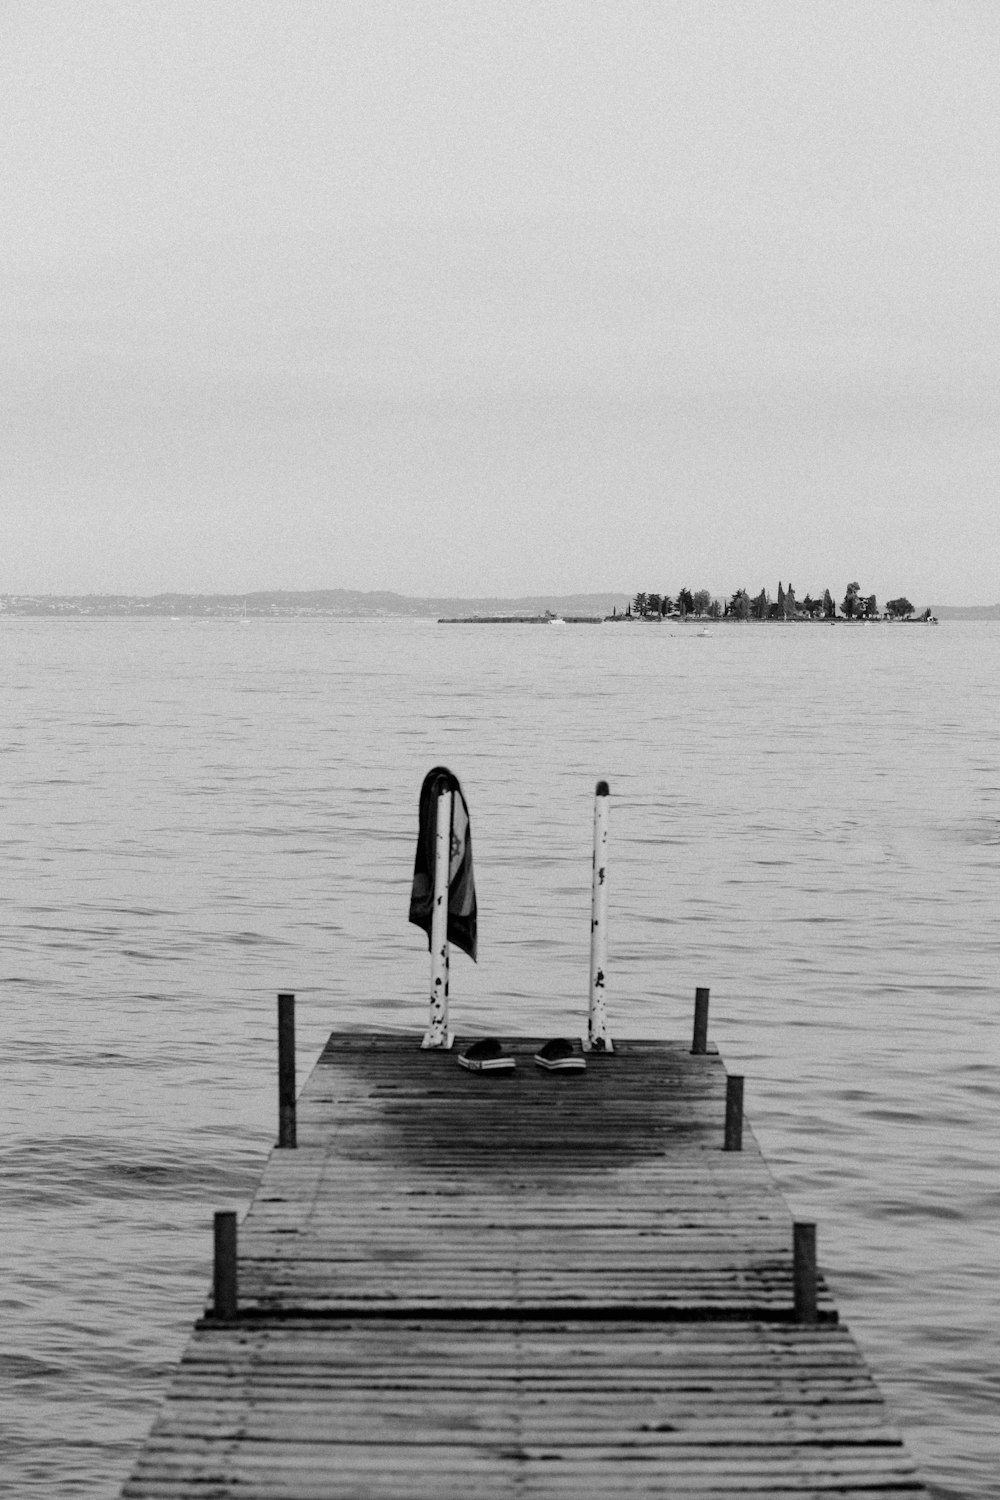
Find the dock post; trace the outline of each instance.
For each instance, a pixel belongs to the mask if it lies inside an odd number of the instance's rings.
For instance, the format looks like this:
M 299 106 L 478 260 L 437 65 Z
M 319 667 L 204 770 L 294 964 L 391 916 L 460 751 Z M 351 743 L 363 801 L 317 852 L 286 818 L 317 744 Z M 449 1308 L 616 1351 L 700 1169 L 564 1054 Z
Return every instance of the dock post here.
M 295 995 L 290 993 L 278 993 L 278 1078 L 279 1100 L 279 1136 L 277 1144 L 279 1148 L 296 1148 L 296 1137 L 296 1058 L 295 1035 Z
M 794 1320 L 798 1324 L 814 1325 L 818 1322 L 817 1291 L 816 1227 L 814 1222 L 794 1222 L 793 1230 Z
M 708 1018 L 710 990 L 706 988 L 696 988 L 693 1039 L 691 1053 L 697 1055 L 703 1055 L 707 1053 Z
M 215 1319 L 225 1321 L 236 1319 L 238 1306 L 237 1267 L 237 1230 L 236 1213 L 231 1211 L 219 1211 L 214 1214 L 213 1310 Z
M 724 1147 L 725 1151 L 742 1151 L 742 1146 L 744 1078 L 742 1075 L 728 1075 L 727 1079 Z
M 590 967 L 590 992 L 587 1036 L 584 1041 L 585 1050 L 613 1053 L 613 1044 L 607 1028 L 606 998 L 608 889 L 607 874 L 609 789 L 607 781 L 599 780 L 595 792 Z
M 440 793 L 437 800 L 434 875 L 434 888 L 430 942 L 431 957 L 429 1025 L 422 1042 L 422 1048 L 447 1048 L 450 1044 L 448 1017 L 450 954 L 447 934 L 452 832 L 452 792 L 447 790 Z

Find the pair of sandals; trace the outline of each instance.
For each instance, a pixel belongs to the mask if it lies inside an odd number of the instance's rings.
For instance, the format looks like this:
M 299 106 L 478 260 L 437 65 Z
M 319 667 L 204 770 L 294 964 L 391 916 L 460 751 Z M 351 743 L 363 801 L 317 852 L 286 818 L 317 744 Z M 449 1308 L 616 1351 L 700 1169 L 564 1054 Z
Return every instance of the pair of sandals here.
M 504 1052 L 500 1042 L 495 1038 L 484 1038 L 472 1044 L 457 1057 L 459 1065 L 475 1073 L 508 1074 L 515 1070 L 515 1058 Z M 545 1043 L 534 1056 L 535 1065 L 545 1071 L 572 1074 L 582 1074 L 586 1069 L 586 1060 L 574 1047 L 573 1043 L 565 1038 L 556 1038 Z

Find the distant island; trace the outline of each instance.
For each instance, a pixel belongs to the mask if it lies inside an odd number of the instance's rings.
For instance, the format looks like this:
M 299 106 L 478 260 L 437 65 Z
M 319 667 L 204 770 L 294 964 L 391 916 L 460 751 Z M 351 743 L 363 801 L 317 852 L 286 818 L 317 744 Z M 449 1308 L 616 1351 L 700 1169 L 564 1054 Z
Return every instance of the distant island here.
M 153 595 L 109 594 L 0 594 L 0 616 L 75 618 L 280 618 L 401 618 L 547 621 L 552 618 L 574 622 L 668 619 L 801 620 L 936 617 L 943 620 L 1000 620 L 1000 603 L 989 606 L 925 606 L 917 611 L 905 597 L 891 601 L 880 612 L 873 595 L 864 595 L 857 584 L 850 584 L 838 610 L 827 589 L 822 596 L 797 599 L 793 588 L 780 585 L 774 599 L 764 590 L 752 597 L 744 588 L 727 597 L 683 588 L 674 596 L 652 592 L 539 595 L 515 597 L 411 597 L 390 591 L 324 590 L 276 590 L 229 594 L 162 593 Z
M 614 605 L 611 614 L 603 616 L 603 623 L 622 624 L 637 622 L 694 621 L 746 622 L 863 623 L 888 621 L 938 624 L 938 615 L 928 605 L 919 614 L 911 601 L 903 595 L 889 600 L 881 610 L 875 595 L 865 595 L 857 581 L 849 583 L 838 608 L 828 588 L 814 598 L 809 593 L 799 600 L 792 585 L 786 587 L 779 581 L 775 598 L 764 589 L 753 596 L 743 587 L 730 596 L 715 596 L 708 590 L 682 587 L 676 595 L 643 590 L 634 594 L 623 610 Z M 539 624 L 602 623 L 600 615 L 553 614 L 549 609 L 544 614 L 486 613 L 442 617 L 441 624 Z M 995 617 L 1000 618 L 1000 606 Z
M 865 594 L 857 581 L 849 582 L 839 608 L 828 588 L 814 597 L 808 593 L 799 600 L 791 583 L 785 588 L 779 580 L 776 598 L 763 589 L 753 597 L 746 588 L 741 588 L 728 598 L 713 597 L 709 590 L 692 591 L 686 585 L 674 596 L 652 592 L 636 592 L 625 613 L 625 619 L 709 618 L 720 620 L 770 622 L 833 622 L 840 620 L 851 622 L 908 621 L 918 614 L 916 608 L 905 595 L 890 599 L 881 611 L 876 596 Z M 921 622 L 936 622 L 937 616 L 929 606 L 918 615 Z

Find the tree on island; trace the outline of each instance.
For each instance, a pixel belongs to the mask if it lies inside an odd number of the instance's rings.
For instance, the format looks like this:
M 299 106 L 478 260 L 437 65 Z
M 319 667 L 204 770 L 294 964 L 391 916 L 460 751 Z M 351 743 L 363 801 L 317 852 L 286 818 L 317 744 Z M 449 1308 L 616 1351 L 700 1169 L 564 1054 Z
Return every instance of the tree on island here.
M 656 592 L 637 592 L 628 608 L 627 613 L 634 616 L 662 618 L 668 615 L 674 608 L 674 602 L 668 593 L 660 594 Z M 690 602 L 691 597 L 690 592 L 681 590 Z M 706 602 L 711 596 L 705 591 Z M 682 596 L 678 595 L 678 607 Z M 694 607 L 689 603 L 689 609 Z
M 836 607 L 828 588 L 824 592 L 822 604 L 824 618 L 829 619 L 834 619 L 836 614 Z
M 690 589 L 685 586 L 679 590 L 676 601 L 676 606 L 683 619 L 688 613 L 694 613 L 694 599 Z
M 746 589 L 740 588 L 731 598 L 726 608 L 726 614 L 740 620 L 748 620 L 750 613 L 750 600 Z
M 751 606 L 751 613 L 753 617 L 761 621 L 765 620 L 769 617 L 770 603 L 766 591 L 762 589 L 760 593 L 753 602 Z
M 848 584 L 844 599 L 841 604 L 841 612 L 848 619 L 854 618 L 859 611 L 860 595 L 860 584 L 856 581 Z
M 693 610 L 697 615 L 702 616 L 708 611 L 712 601 L 710 591 L 701 589 L 694 592 L 693 597 Z
M 891 618 L 898 619 L 909 618 L 914 612 L 914 606 L 904 595 L 896 599 L 888 601 L 886 607 L 887 612 Z

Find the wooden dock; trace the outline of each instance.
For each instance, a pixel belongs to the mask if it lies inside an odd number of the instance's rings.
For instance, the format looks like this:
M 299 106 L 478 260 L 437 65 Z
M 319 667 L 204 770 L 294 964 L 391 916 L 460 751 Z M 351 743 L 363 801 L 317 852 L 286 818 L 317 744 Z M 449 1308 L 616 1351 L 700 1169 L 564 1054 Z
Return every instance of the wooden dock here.
M 508 1038 L 518 1066 L 509 1078 L 473 1074 L 457 1066 L 457 1051 L 421 1051 L 412 1037 L 350 1033 L 332 1035 L 298 1100 L 296 1149 L 274 1149 L 239 1235 L 237 1314 L 198 1322 L 158 1419 L 123 1494 L 124 1500 L 195 1496 L 279 1500 L 396 1500 L 404 1497 L 820 1497 L 927 1496 L 862 1358 L 819 1281 L 814 1323 L 795 1321 L 791 1217 L 748 1128 L 739 1151 L 722 1149 L 727 1074 L 714 1048 L 694 1055 L 686 1043 L 617 1040 L 614 1055 L 590 1055 L 583 1077 L 542 1073 L 531 1061 L 541 1039 Z

